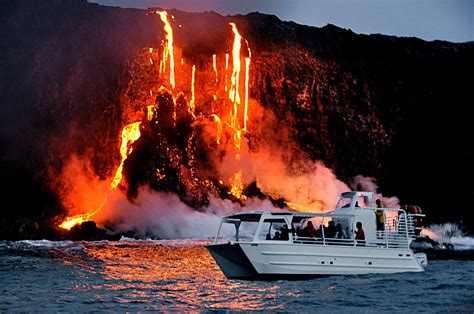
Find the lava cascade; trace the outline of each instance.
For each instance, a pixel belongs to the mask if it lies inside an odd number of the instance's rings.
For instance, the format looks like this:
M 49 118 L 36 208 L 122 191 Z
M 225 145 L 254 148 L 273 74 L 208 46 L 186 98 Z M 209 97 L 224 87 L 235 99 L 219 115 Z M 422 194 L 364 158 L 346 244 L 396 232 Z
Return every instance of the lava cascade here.
M 164 25 L 165 38 L 161 43 L 162 53 L 152 54 L 161 48 L 149 47 L 149 66 L 158 66 L 161 85 L 156 92 L 149 91 L 150 97 L 154 97 L 154 104 L 146 105 L 146 117 L 141 121 L 136 121 L 124 126 L 121 131 L 120 162 L 110 183 L 110 190 L 116 190 L 122 184 L 126 187 L 123 177 L 127 159 L 134 150 L 133 145 L 144 133 L 146 137 L 143 141 L 152 148 L 154 157 L 152 169 L 154 168 L 153 178 L 139 178 L 131 172 L 138 171 L 129 165 L 126 179 L 131 182 L 148 182 L 150 186 L 158 190 L 176 192 L 183 197 L 183 201 L 195 207 L 207 205 L 209 191 L 222 196 L 226 194 L 238 200 L 247 198 L 243 193 L 244 185 L 242 181 L 242 173 L 239 167 L 242 151 L 242 134 L 247 133 L 249 95 L 250 48 L 246 40 L 248 54 L 245 58 L 245 65 L 240 64 L 242 39 L 235 23 L 228 23 L 233 34 L 231 80 L 229 85 L 227 78 L 229 74 L 229 53 L 224 54 L 225 67 L 221 70 L 226 78 L 220 83 L 218 72 L 218 55 L 213 53 L 210 61 L 215 77 L 215 90 L 212 100 L 212 108 L 208 115 L 200 108 L 199 116 L 195 116 L 196 104 L 195 94 L 196 64 L 191 66 L 190 99 L 188 103 L 184 93 L 176 89 L 175 64 L 175 50 L 173 36 L 173 30 L 166 11 L 156 11 Z M 215 175 L 204 177 L 199 173 L 198 163 L 210 165 L 216 151 L 222 154 L 231 153 L 236 164 L 232 173 L 226 177 Z M 104 195 L 104 201 L 98 209 L 82 209 L 85 213 L 66 217 L 58 226 L 69 230 L 75 225 L 93 218 L 107 201 L 107 195 Z M 241 108 L 241 98 L 239 90 L 243 87 L 245 91 L 245 99 L 244 108 Z M 241 80 L 240 74 L 243 67 L 245 72 L 245 81 Z M 142 144 L 135 155 L 144 154 Z M 132 197 L 134 193 L 134 187 L 130 187 L 127 192 Z M 208 136 L 209 130 L 213 133 L 212 145 Z M 181 57 L 181 65 L 184 69 L 184 58 Z M 179 81 L 186 85 L 186 77 Z M 186 86 L 180 86 L 181 90 L 186 90 Z M 157 54 L 160 60 L 153 60 Z M 230 105 L 232 110 L 225 113 Z M 211 152 L 207 151 L 210 146 Z

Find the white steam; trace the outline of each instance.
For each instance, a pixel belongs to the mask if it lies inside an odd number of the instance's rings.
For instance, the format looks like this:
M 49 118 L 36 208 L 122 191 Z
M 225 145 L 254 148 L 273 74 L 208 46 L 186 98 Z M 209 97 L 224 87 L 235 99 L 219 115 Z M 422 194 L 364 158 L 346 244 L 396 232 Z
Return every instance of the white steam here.
M 378 187 L 375 178 L 371 177 L 365 177 L 361 175 L 357 175 L 354 179 L 351 185 L 351 189 L 358 191 L 363 191 L 374 192 L 374 199 L 381 199 L 383 204 L 385 208 L 400 208 L 399 200 L 396 196 L 390 197 L 385 197 L 380 193 L 378 193 Z
M 133 203 L 129 202 L 121 192 L 115 191 L 109 195 L 107 205 L 93 218 L 101 225 L 112 224 L 114 229 L 119 232 L 134 231 L 137 236 L 167 239 L 176 239 L 180 238 L 193 239 L 203 239 L 212 238 L 215 234 L 222 216 L 234 212 L 243 210 L 239 204 L 226 200 L 211 198 L 209 206 L 198 211 L 181 202 L 176 194 L 153 191 L 146 187 L 142 187 Z M 268 200 L 250 199 L 245 204 L 245 210 L 252 211 L 276 210 Z
M 341 193 L 350 190 L 348 186 L 343 182 L 337 179 L 333 172 L 320 161 L 315 162 L 309 161 L 299 160 L 289 165 L 284 162 L 284 157 L 274 152 L 270 153 L 267 149 L 267 151 L 258 153 L 252 156 L 252 163 L 257 185 L 265 194 L 277 198 L 282 197 L 292 203 L 296 206 L 300 206 L 308 211 L 328 211 L 333 210 Z
M 464 234 L 457 224 L 447 223 L 445 224 L 436 224 L 422 230 L 422 234 L 429 236 L 432 239 L 442 244 L 444 243 L 448 243 L 453 245 L 454 249 L 461 250 L 474 249 L 474 237 L 471 237 Z

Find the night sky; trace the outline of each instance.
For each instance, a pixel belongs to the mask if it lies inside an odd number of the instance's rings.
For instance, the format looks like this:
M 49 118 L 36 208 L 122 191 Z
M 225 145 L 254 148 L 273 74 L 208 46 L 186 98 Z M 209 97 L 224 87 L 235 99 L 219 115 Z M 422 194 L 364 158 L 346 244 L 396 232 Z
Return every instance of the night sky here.
M 474 0 L 313 0 L 89 0 L 89 2 L 95 2 L 106 5 L 140 8 L 159 7 L 166 9 L 174 8 L 190 12 L 215 11 L 225 15 L 242 14 L 255 11 L 277 15 L 280 19 L 320 27 L 330 23 L 344 28 L 348 28 L 357 33 L 370 34 L 378 33 L 391 35 L 417 37 L 427 40 L 445 40 L 455 42 L 474 41 Z

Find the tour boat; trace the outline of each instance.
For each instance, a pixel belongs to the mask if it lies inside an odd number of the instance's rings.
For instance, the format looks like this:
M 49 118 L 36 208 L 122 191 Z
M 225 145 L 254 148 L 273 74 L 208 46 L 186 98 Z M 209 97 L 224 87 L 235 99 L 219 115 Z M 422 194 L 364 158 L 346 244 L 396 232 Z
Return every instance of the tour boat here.
M 408 213 L 401 208 L 375 208 L 372 192 L 348 192 L 341 195 L 334 211 L 325 213 L 308 213 L 292 211 L 284 212 L 239 212 L 223 217 L 213 244 L 205 246 L 227 278 L 256 279 L 313 277 L 329 275 L 349 275 L 379 273 L 422 272 L 427 264 L 426 254 L 413 252 L 409 247 L 417 232 L 418 221 L 424 215 Z M 358 230 L 363 229 L 363 234 Z

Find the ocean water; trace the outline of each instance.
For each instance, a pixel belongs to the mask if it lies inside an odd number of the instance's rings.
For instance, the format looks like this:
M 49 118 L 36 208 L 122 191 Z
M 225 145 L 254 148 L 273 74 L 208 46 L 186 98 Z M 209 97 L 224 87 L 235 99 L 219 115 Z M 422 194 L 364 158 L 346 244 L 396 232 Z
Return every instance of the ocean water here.
M 103 311 L 230 310 L 299 311 L 305 312 L 337 310 L 341 311 L 398 312 L 414 311 L 433 312 L 451 311 L 474 312 L 474 261 L 430 261 L 427 270 L 422 273 L 409 273 L 386 275 L 332 276 L 309 280 L 289 281 L 247 281 L 226 279 L 204 247 L 207 241 L 185 240 L 170 241 L 158 240 L 125 240 L 115 242 L 102 241 L 94 242 L 68 242 L 32 241 L 0 242 L 0 311 Z

